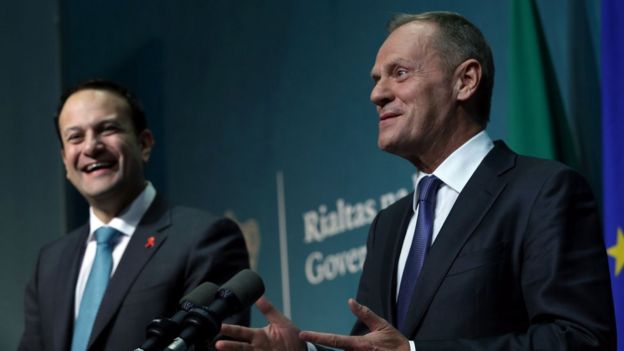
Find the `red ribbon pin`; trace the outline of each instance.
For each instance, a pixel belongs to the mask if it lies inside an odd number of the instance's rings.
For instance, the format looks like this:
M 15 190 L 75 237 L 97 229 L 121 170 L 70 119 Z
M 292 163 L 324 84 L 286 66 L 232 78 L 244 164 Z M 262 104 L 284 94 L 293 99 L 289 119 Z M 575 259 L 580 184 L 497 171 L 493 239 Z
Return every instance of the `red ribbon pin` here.
M 149 236 L 151 237 L 148 237 L 146 242 L 145 244 L 145 248 L 150 248 L 154 246 L 156 241 L 156 238 L 153 236 Z

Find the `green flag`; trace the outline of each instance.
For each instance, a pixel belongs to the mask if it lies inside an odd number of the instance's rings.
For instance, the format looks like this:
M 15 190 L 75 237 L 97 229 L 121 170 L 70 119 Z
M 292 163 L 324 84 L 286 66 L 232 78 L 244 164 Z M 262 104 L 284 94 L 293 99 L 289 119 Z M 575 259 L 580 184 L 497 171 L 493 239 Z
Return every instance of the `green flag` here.
M 508 139 L 511 148 L 522 154 L 558 160 L 578 169 L 580 165 L 564 109 L 555 74 L 534 0 L 512 0 L 511 17 L 509 68 L 509 88 Z

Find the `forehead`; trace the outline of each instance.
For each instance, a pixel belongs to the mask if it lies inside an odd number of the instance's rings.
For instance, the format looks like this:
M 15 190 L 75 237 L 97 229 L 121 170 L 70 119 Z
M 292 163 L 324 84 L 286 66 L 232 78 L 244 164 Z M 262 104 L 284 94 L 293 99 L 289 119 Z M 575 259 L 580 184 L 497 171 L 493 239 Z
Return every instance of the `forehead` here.
M 61 111 L 59 118 L 59 125 L 62 126 L 67 123 L 91 122 L 104 117 L 111 117 L 126 122 L 130 122 L 129 112 L 130 110 L 127 102 L 121 97 L 112 92 L 104 90 L 89 89 L 85 89 L 72 94 L 66 101 Z
M 424 59 L 436 53 L 431 44 L 437 30 L 436 25 L 430 22 L 414 21 L 400 26 L 390 33 L 380 48 L 376 57 L 375 67 L 395 61 L 406 60 L 411 61 Z

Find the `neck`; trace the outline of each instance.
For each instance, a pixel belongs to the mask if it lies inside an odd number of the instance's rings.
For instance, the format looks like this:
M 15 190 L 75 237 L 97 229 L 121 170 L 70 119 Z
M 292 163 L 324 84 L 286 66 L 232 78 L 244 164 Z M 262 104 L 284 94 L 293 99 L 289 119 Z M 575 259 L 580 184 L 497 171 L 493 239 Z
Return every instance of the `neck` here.
M 411 163 L 421 171 L 429 174 L 433 173 L 438 166 L 444 162 L 452 153 L 477 134 L 484 129 L 473 122 L 459 128 L 453 128 L 454 130 L 443 133 L 432 142 L 422 148 L 419 153 L 407 158 Z
M 128 192 L 122 196 L 119 195 L 96 199 L 93 199 L 89 202 L 95 216 L 104 223 L 109 223 L 112 219 L 116 217 L 132 203 L 141 193 L 145 189 L 146 183 L 144 183 L 142 187 L 136 187 L 136 189 Z
M 92 205 L 93 212 L 96 217 L 101 221 L 106 224 L 107 224 L 114 218 L 118 215 L 120 211 L 113 210 L 109 210 L 93 206 Z

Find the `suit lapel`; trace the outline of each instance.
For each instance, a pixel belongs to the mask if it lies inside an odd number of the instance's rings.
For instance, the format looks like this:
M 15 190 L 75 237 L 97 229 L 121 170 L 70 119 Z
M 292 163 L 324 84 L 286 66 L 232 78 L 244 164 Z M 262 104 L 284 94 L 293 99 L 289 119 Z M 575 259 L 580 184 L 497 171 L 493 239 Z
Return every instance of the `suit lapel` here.
M 401 206 L 402 210 L 398 211 L 390 220 L 390 224 L 383 227 L 388 228 L 396 228 L 388 231 L 386 235 L 393 235 L 388 246 L 385 251 L 383 257 L 394 258 L 392 265 L 382 265 L 382 280 L 380 285 L 382 288 L 382 300 L 384 304 L 385 311 L 384 315 L 388 321 L 394 324 L 395 318 L 396 293 L 397 277 L 397 266 L 406 231 L 413 213 L 413 192 L 408 195 L 403 206 Z
M 69 349 L 71 342 L 73 328 L 74 314 L 74 301 L 76 281 L 86 246 L 86 241 L 88 233 L 88 225 L 77 229 L 78 234 L 67 234 L 71 237 L 65 247 L 60 258 L 57 279 L 52 283 L 54 287 L 52 293 L 54 297 L 55 311 L 53 319 L 53 350 L 63 351 Z
M 408 311 L 409 318 L 403 331 L 406 336 L 414 335 L 439 287 L 456 257 L 494 202 L 506 185 L 506 181 L 501 175 L 515 165 L 515 155 L 501 142 L 497 142 L 495 148 L 489 153 L 470 179 L 456 201 L 439 234 L 431 248 L 418 279 L 414 296 Z
M 166 239 L 167 235 L 161 231 L 172 223 L 167 205 L 158 195 L 144 216 L 132 237 L 115 272 L 111 278 L 95 321 L 89 343 L 90 348 L 106 327 L 113 319 L 133 283 L 151 257 L 155 254 Z M 147 245 L 149 239 L 153 246 Z

